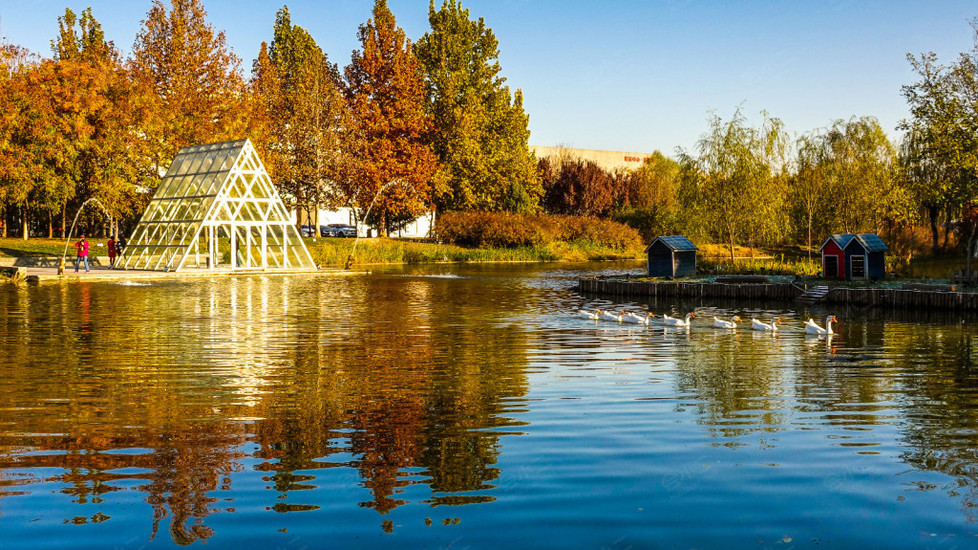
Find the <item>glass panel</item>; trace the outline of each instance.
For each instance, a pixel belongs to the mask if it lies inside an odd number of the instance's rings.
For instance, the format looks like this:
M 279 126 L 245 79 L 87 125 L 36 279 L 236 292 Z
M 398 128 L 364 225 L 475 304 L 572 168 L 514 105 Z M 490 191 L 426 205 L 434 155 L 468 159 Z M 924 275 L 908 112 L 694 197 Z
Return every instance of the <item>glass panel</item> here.
M 190 165 L 187 171 L 188 174 L 195 174 L 199 172 L 200 165 L 203 159 L 201 154 L 196 154 L 191 157 L 190 161 Z
M 187 195 L 187 192 L 194 180 L 194 176 L 188 176 L 183 178 L 179 186 L 177 186 L 172 196 L 179 197 L 183 197 Z
M 186 156 L 182 157 L 178 157 L 174 160 L 174 164 L 178 164 L 174 173 L 174 174 L 178 175 L 182 175 L 186 174 L 190 164 L 186 161 L 188 160 Z
M 205 155 L 202 163 L 199 170 L 202 173 L 211 171 L 211 166 L 215 158 L 215 154 L 208 151 Z
M 161 182 L 156 191 L 154 197 L 165 197 L 170 195 L 168 190 L 173 183 L 176 176 L 170 176 L 162 179 Z

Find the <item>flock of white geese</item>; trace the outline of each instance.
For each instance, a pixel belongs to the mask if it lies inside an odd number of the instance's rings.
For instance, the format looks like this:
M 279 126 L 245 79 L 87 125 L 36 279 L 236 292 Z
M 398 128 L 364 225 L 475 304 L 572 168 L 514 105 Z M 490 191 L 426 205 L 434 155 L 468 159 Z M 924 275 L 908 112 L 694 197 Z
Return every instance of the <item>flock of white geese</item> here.
M 655 317 L 653 313 L 642 315 L 622 310 L 618 314 L 598 309 L 593 312 L 579 309 L 580 316 L 593 320 L 650 325 Z M 822 337 L 834 334 L 832 324 L 838 320 L 835 315 L 829 315 L 825 318 L 824 325 L 820 326 L 810 317 L 804 324 L 805 333 Z M 690 312 L 683 318 L 662 315 L 661 322 L 664 327 L 687 328 L 691 327 L 691 319 L 697 316 L 694 312 Z M 778 332 L 781 321 L 778 316 L 767 323 L 755 318 L 751 318 L 751 329 L 759 331 Z M 739 323 L 743 322 L 739 316 L 735 316 L 728 320 L 713 316 L 713 327 L 726 330 L 736 330 Z

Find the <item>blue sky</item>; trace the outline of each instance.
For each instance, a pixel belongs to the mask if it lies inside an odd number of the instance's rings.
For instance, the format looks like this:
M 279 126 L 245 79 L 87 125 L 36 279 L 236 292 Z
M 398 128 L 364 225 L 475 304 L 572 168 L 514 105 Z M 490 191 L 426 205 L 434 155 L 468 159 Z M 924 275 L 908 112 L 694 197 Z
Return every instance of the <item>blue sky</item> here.
M 899 87 L 915 80 L 905 54 L 935 51 L 944 62 L 973 47 L 973 36 L 968 21 L 978 16 L 978 5 L 972 1 L 759 1 L 749 2 L 674 0 L 467 0 L 462 3 L 473 19 L 482 17 L 499 39 L 501 68 L 511 88 L 522 88 L 530 120 L 531 144 L 642 152 L 658 150 L 674 156 L 676 147 L 692 148 L 704 130 L 711 109 L 727 120 L 739 105 L 754 125 L 760 123 L 762 109 L 783 120 L 789 132 L 798 135 L 852 116 L 875 116 L 895 140 L 899 134 L 895 126 L 909 114 Z M 58 18 L 68 6 L 77 13 L 89 5 L 110 39 L 127 54 L 150 6 L 150 0 L 0 0 L 0 36 L 48 57 Z M 357 27 L 371 16 L 372 0 L 288 1 L 293 23 L 307 29 L 334 62 L 345 66 L 358 45 Z M 248 0 L 203 0 L 212 26 L 225 32 L 247 75 L 262 40 L 270 41 L 275 12 L 285 3 Z M 428 0 L 387 0 L 400 26 L 413 41 L 428 31 Z

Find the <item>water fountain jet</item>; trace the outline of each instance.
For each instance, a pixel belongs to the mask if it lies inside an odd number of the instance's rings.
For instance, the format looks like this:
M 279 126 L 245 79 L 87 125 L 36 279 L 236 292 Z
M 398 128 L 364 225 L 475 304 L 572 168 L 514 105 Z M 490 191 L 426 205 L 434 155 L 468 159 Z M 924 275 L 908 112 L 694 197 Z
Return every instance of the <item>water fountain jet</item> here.
M 91 202 L 95 202 L 99 206 L 109 219 L 110 229 L 113 225 L 113 218 L 105 206 L 97 198 L 93 197 L 84 201 L 79 208 L 75 215 L 70 229 L 66 235 L 65 247 L 58 268 L 58 274 L 63 275 L 64 271 L 67 248 L 70 241 L 79 217 L 86 205 Z
M 416 191 L 413 185 L 408 181 L 401 179 L 396 179 L 383 184 L 375 195 L 371 203 L 368 207 L 362 218 L 364 221 L 369 217 L 369 213 L 372 208 L 383 191 L 394 185 L 401 184 L 405 185 Z M 360 235 L 359 229 L 355 238 L 354 243 L 343 270 L 350 270 L 354 260 L 354 255 Z

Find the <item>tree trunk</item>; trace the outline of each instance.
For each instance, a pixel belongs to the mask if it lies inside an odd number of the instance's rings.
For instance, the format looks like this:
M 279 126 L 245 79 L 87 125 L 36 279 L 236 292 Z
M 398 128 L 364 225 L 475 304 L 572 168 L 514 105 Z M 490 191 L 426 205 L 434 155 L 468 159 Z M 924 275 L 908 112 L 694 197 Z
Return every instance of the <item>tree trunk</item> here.
M 937 222 L 939 214 L 939 210 L 937 206 L 927 206 L 930 223 L 930 228 L 932 236 L 932 253 L 937 253 L 939 246 L 939 231 Z
M 734 252 L 734 239 L 733 232 L 730 232 L 729 237 L 729 248 L 731 263 L 733 263 L 735 259 Z
M 810 263 L 812 260 L 812 215 L 813 214 L 809 213 L 808 218 L 807 231 L 808 229 L 808 257 Z
M 945 230 L 944 237 L 942 248 L 941 246 L 942 251 L 946 251 L 948 245 L 949 237 L 951 230 L 951 213 L 949 209 L 945 215 L 944 232 Z
M 23 240 L 28 240 L 29 236 L 29 228 L 28 207 L 26 203 L 23 208 L 22 227 L 22 232 Z
M 973 231 L 969 237 L 966 248 L 966 273 L 965 271 L 966 281 L 970 281 L 972 273 L 972 259 L 974 255 L 974 248 L 976 237 L 978 235 L 978 231 Z
M 53 220 L 54 214 L 48 209 L 47 231 L 49 240 L 53 238 Z

